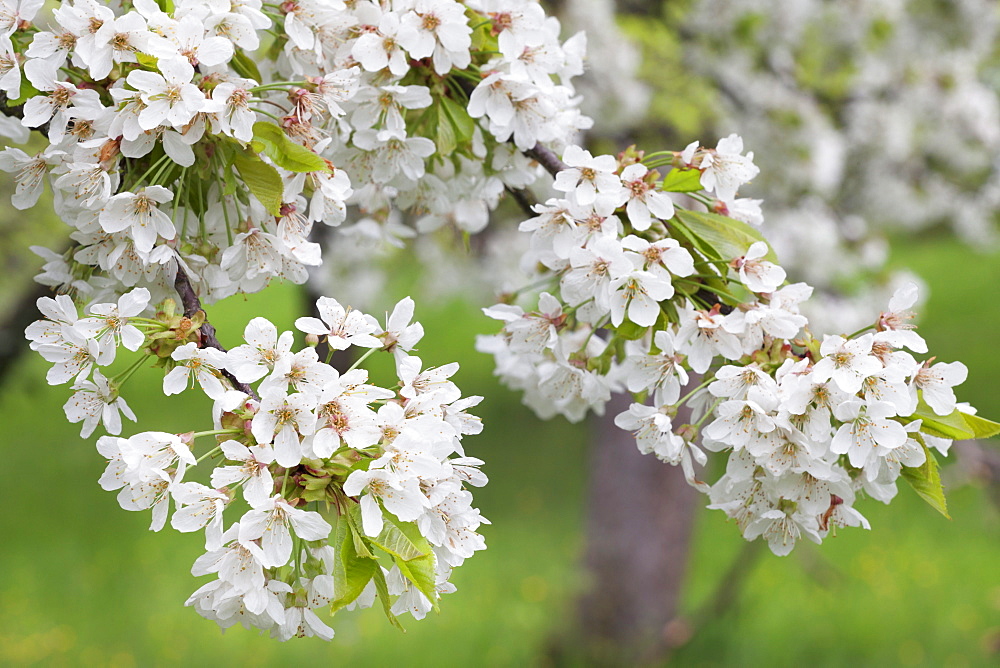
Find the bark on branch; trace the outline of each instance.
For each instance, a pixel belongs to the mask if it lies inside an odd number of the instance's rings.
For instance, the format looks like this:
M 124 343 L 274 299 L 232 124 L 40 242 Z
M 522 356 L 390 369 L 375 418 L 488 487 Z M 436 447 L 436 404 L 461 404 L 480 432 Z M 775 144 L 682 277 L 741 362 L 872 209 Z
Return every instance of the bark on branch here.
M 569 167 L 550 149 L 540 143 L 536 143 L 534 147 L 525 151 L 524 154 L 537 162 L 554 177 L 559 172 Z
M 178 263 L 174 286 L 181 300 L 184 315 L 190 318 L 200 311 L 204 313 L 199 299 L 185 271 Z M 217 340 L 215 327 L 206 319 L 199 328 L 200 336 L 200 348 L 213 348 L 223 352 L 227 352 L 226 348 Z M 220 370 L 223 375 L 231 382 L 236 389 L 256 399 L 259 398 L 255 391 L 248 385 L 239 381 L 228 370 Z

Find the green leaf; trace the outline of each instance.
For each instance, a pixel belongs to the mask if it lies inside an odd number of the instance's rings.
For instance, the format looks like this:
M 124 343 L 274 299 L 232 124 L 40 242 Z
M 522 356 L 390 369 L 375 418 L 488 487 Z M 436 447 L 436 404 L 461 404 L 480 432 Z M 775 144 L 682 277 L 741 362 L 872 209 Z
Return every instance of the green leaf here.
M 901 475 L 917 493 L 921 497 L 936 510 L 947 518 L 951 519 L 947 509 L 947 503 L 939 473 L 939 465 L 934 455 L 923 442 L 922 438 L 917 434 L 917 438 L 924 450 L 926 457 L 924 464 L 919 467 L 901 467 Z
M 330 613 L 334 613 L 357 599 L 374 576 L 376 570 L 380 570 L 377 561 L 371 558 L 359 555 L 355 548 L 353 533 L 349 528 L 349 522 L 345 517 L 341 517 L 337 523 L 335 544 L 339 547 L 333 570 L 335 599 L 332 603 Z
M 938 416 L 930 406 L 925 403 L 921 397 L 918 402 L 917 410 L 910 417 L 914 419 L 922 419 L 920 431 L 938 437 L 956 440 L 965 440 L 975 438 L 975 434 L 962 413 L 956 410 L 947 416 Z
M 5 106 L 9 108 L 23 105 L 27 100 L 40 94 L 40 91 L 24 78 L 21 83 L 20 94 L 15 100 L 8 99 Z
M 386 581 L 385 576 L 380 567 L 375 569 L 374 580 L 378 598 L 381 600 L 383 609 L 391 624 L 400 630 L 405 632 L 405 630 L 396 617 L 391 611 L 391 602 Z
M 973 438 L 980 439 L 993 437 L 1000 434 L 1000 423 L 995 422 L 978 416 L 965 413 L 961 413 L 965 422 L 973 434 Z
M 329 172 L 330 168 L 325 160 L 309 149 L 290 140 L 282 129 L 275 124 L 263 121 L 259 121 L 253 124 L 253 140 L 251 144 L 255 151 L 259 152 L 263 151 L 278 167 L 294 172 Z
M 407 561 L 397 558 L 395 561 L 403 576 L 416 586 L 420 592 L 429 599 L 435 611 L 439 610 L 438 600 L 439 598 L 436 587 L 435 557 L 432 552 L 421 557 Z
M 745 223 L 719 214 L 700 212 L 677 208 L 675 216 L 692 235 L 714 250 L 716 258 L 728 261 L 746 254 L 750 246 L 757 241 L 765 241 L 760 232 Z M 778 262 L 770 247 L 766 259 L 772 262 Z
M 474 121 L 469 114 L 466 108 L 453 99 L 446 97 L 440 98 L 442 115 L 448 119 L 454 129 L 456 138 L 461 144 L 470 141 L 473 137 L 476 125 Z
M 375 556 L 368 547 L 365 537 L 361 529 L 361 519 L 360 506 L 355 503 L 344 516 L 347 519 L 355 550 L 361 556 L 374 559 Z
M 629 320 L 626 320 L 620 325 L 615 328 L 616 334 L 620 337 L 627 340 L 637 340 L 643 338 L 649 330 L 649 327 L 644 327 L 634 323 Z
M 445 114 L 440 111 L 440 108 L 436 108 L 432 113 L 431 120 L 434 124 L 434 140 L 438 153 L 446 156 L 451 154 L 457 147 L 457 139 L 454 127 Z
M 236 49 L 233 58 L 229 61 L 234 70 L 242 77 L 252 79 L 256 82 L 260 83 L 263 79 L 255 61 L 243 49 Z
M 420 545 L 403 531 L 401 527 L 402 523 L 397 523 L 386 517 L 382 532 L 375 539 L 368 538 L 371 543 L 396 558 L 407 561 L 424 556 L 430 552 L 430 546 L 420 536 Z M 419 531 L 415 534 L 419 537 Z
M 695 192 L 703 189 L 700 181 L 701 171 L 697 169 L 687 169 L 673 168 L 668 172 L 661 185 L 661 190 L 672 192 Z
M 136 60 L 142 67 L 153 70 L 157 68 L 158 62 L 158 58 L 152 55 L 139 52 L 134 53 Z
M 273 166 L 265 163 L 255 154 L 249 153 L 236 154 L 234 165 L 244 183 L 253 195 L 258 199 L 268 212 L 275 216 L 279 216 L 282 204 L 284 187 L 280 176 Z

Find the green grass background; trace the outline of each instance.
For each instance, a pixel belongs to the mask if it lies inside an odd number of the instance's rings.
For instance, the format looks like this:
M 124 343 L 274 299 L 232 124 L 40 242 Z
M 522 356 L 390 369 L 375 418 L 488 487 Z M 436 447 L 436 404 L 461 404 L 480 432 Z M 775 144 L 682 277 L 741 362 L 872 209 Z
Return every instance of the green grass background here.
M 441 613 L 419 622 L 404 617 L 405 635 L 390 627 L 378 609 L 339 614 L 331 621 L 338 635 L 330 644 L 310 639 L 279 643 L 236 627 L 225 633 L 181 604 L 204 580 L 189 576 L 190 563 L 201 553 L 201 536 L 148 532 L 149 513 L 127 513 L 96 484 L 105 462 L 61 415 L 68 388 L 45 385 L 43 360 L 27 355 L 0 390 L 3 472 L 0 521 L 0 664 L 89 666 L 210 665 L 512 666 L 540 664 L 546 641 L 568 622 L 579 589 L 587 447 L 585 426 L 535 419 L 515 395 L 493 382 L 491 359 L 473 351 L 474 334 L 492 328 L 475 306 L 458 301 L 436 304 L 418 301 L 417 316 L 428 331 L 420 352 L 426 363 L 462 362 L 457 381 L 466 393 L 487 396 L 480 409 L 487 430 L 466 440 L 468 454 L 483 458 L 492 483 L 475 493 L 478 504 L 494 524 L 483 528 L 489 547 L 455 572 L 456 593 L 443 598 Z M 943 519 L 903 487 L 891 507 L 867 500 L 862 506 L 874 530 L 843 532 L 820 547 L 803 543 L 788 559 L 764 555 L 754 565 L 744 589 L 724 614 L 710 621 L 674 655 L 679 665 L 983 666 L 1000 663 L 1000 515 L 986 488 L 964 483 L 954 469 L 947 476 L 953 520 Z M 1000 417 L 998 335 L 1000 324 L 1000 256 L 979 254 L 954 241 L 927 238 L 897 245 L 895 264 L 915 269 L 932 287 L 920 329 L 941 360 L 965 360 L 971 375 L 960 394 L 988 416 Z M 719 512 L 701 511 L 683 605 L 687 613 L 699 609 L 744 543 Z M 208 428 L 207 403 L 191 393 L 164 399 L 150 369 L 127 386 L 126 396 L 147 429 L 182 430 Z M 295 287 L 279 286 L 247 300 L 236 298 L 211 309 L 224 344 L 234 345 L 244 323 L 260 312 L 287 328 L 305 307 Z

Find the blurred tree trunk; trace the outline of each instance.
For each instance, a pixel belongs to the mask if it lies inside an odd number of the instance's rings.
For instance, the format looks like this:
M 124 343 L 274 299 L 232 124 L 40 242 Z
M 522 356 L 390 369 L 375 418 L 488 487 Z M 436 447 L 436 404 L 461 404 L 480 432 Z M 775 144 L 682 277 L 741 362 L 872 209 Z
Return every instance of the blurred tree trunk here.
M 614 395 L 604 416 L 593 421 L 594 440 L 591 451 L 585 562 L 589 578 L 588 587 L 578 603 L 576 628 L 554 646 L 551 658 L 558 664 L 569 663 L 583 656 L 590 665 L 630 665 L 661 662 L 672 644 L 667 626 L 675 618 L 686 571 L 695 510 L 699 502 L 698 493 L 686 483 L 680 468 L 660 463 L 652 456 L 639 453 L 632 435 L 614 425 L 614 417 L 629 407 L 629 395 Z

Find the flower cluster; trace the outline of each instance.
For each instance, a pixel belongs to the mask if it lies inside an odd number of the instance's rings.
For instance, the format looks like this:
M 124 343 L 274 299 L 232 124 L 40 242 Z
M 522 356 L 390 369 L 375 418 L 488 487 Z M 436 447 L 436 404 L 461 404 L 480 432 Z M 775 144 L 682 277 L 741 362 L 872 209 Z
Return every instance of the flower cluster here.
M 614 419 L 617 426 L 634 434 L 639 451 L 683 468 L 687 480 L 734 519 L 748 541 L 763 536 L 776 554 L 788 554 L 802 535 L 818 542 L 837 527 L 869 525 L 853 504 L 860 493 L 889 503 L 899 477 L 935 488 L 929 500 L 945 508 L 930 446 L 946 455 L 952 439 L 993 433 L 994 425 L 975 417 L 972 407 L 958 408 L 953 388 L 967 378 L 962 363 L 919 362 L 908 352 L 927 353 L 927 345 L 909 323 L 918 290 L 912 283 L 897 291 L 878 321 L 850 336 L 812 337 L 800 306 L 813 292 L 806 283 L 786 283 L 786 275 L 752 225 L 761 223 L 760 201 L 737 198 L 738 189 L 758 173 L 751 154 L 743 155 L 742 141 L 734 134 L 710 150 L 693 143 L 683 151 L 646 154 L 630 149 L 618 156 L 597 156 L 569 146 L 552 187 L 566 195 L 535 206 L 536 215 L 519 226 L 531 235 L 531 251 L 524 266 L 541 268 L 532 288 L 543 288 L 534 310 L 526 311 L 509 299 L 483 311 L 504 324 L 500 334 L 480 339 L 479 350 L 494 354 L 498 375 L 510 386 L 524 391 L 526 403 L 544 417 L 558 413 L 577 421 L 590 409 L 601 415 L 613 392 L 630 391 L 637 401 Z M 695 466 L 707 463 L 706 451 L 729 453 L 725 474 L 712 486 L 701 480 Z M 682 193 L 708 211 L 687 209 L 670 193 Z M 663 178 L 649 167 L 670 166 Z
M 12 65 L 5 79 L 8 107 L 19 108 L 23 127 L 44 130 L 50 145 L 34 156 L 14 147 L 0 152 L 0 168 L 16 176 L 15 207 L 33 207 L 48 175 L 58 216 L 73 228 L 74 247 L 50 263 L 40 280 L 64 290 L 79 290 L 84 301 L 105 301 L 136 285 L 148 288 L 156 301 L 169 297 L 178 265 L 190 276 L 205 304 L 238 292 L 256 292 L 275 278 L 304 283 L 307 267 L 321 265 L 321 247 L 309 238 L 313 225 L 342 226 L 349 204 L 358 207 L 361 217 L 342 231 L 396 242 L 415 233 L 399 221 L 399 211 L 412 211 L 419 231 L 431 231 L 447 224 L 467 233 L 483 230 L 505 187 L 522 187 L 538 177 L 538 168 L 519 152 L 543 141 L 563 146 L 591 122 L 580 114 L 570 79 L 582 72 L 583 36 L 559 43 L 559 22 L 546 19 L 535 2 L 458 2 L 451 0 L 346 3 L 306 0 L 273 6 L 254 0 L 234 4 L 187 0 L 171 3 L 168 11 L 152 0 L 135 1 L 112 7 L 89 0 L 76 0 L 56 7 L 48 30 L 35 26 L 37 3 L 21 3 L 0 44 Z
M 407 612 L 419 619 L 436 606 L 439 594 L 455 591 L 448 581 L 452 569 L 486 545 L 476 530 L 485 520 L 473 506 L 468 487 L 486 484 L 480 460 L 463 454 L 462 437 L 481 432 L 482 422 L 468 412 L 482 397 L 463 397 L 451 378 L 458 364 L 424 368 L 421 359 L 409 354 L 424 333 L 420 323 L 412 323 L 414 303 L 408 298 L 398 304 L 383 327 L 374 318 L 322 296 L 316 306 L 321 318 L 303 317 L 295 323 L 313 345 L 293 352 L 293 332 L 281 332 L 264 317 L 253 318 L 244 330 L 245 343 L 227 352 L 200 346 L 200 328 L 188 318 L 173 316 L 168 305 L 154 318 L 142 318 L 150 293 L 141 287 L 123 296 L 117 304 L 97 304 L 81 319 L 69 297 L 41 298 L 39 306 L 47 318 L 27 328 L 33 346 L 50 363 L 49 383 L 75 382 L 76 392 L 65 408 L 70 421 L 84 421 L 83 436 L 89 436 L 101 420 L 111 435 L 100 437 L 96 446 L 109 463 L 100 483 L 105 490 L 117 490 L 122 509 L 152 511 L 151 530 L 162 530 L 174 505 L 170 526 L 181 532 L 205 531 L 205 553 L 193 565 L 193 575 L 218 575 L 192 595 L 187 603 L 225 628 L 237 623 L 264 630 L 281 639 L 310 634 L 329 639 L 334 633 L 316 614 L 317 608 L 369 607 L 378 596 L 390 617 Z M 214 427 L 208 431 L 179 433 L 148 431 L 122 438 L 119 411 L 136 420 L 118 393 L 127 379 L 152 358 L 164 369 L 163 394 L 174 395 L 197 385 L 214 403 Z M 399 387 L 389 390 L 373 384 L 359 362 L 378 350 L 393 354 Z M 368 350 L 350 370 L 340 373 L 317 355 L 319 342 L 332 352 L 353 347 Z M 118 345 L 144 354 L 130 367 L 108 381 L 97 368 L 112 364 Z M 211 445 L 196 458 L 196 440 L 214 436 Z M 213 467 L 196 481 L 206 462 Z

